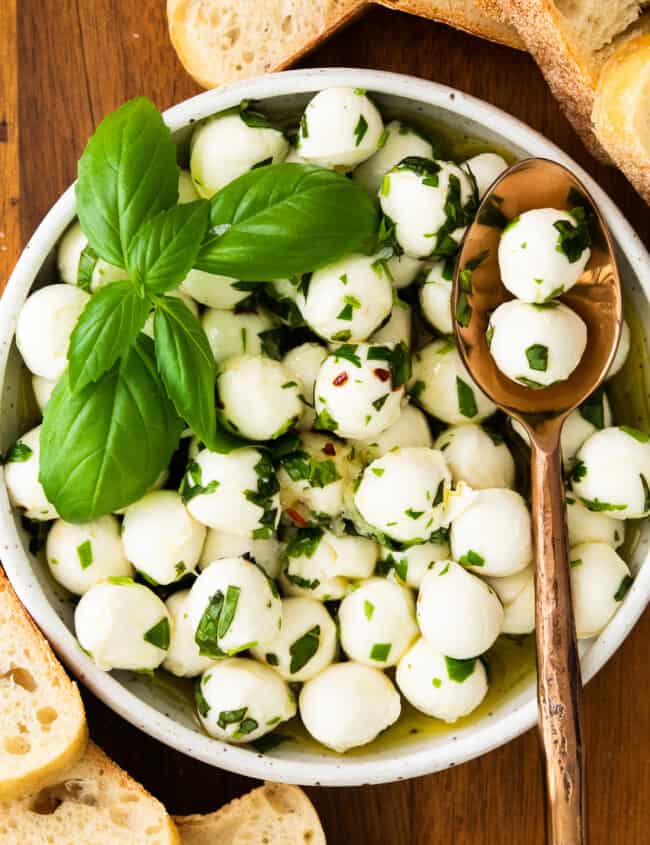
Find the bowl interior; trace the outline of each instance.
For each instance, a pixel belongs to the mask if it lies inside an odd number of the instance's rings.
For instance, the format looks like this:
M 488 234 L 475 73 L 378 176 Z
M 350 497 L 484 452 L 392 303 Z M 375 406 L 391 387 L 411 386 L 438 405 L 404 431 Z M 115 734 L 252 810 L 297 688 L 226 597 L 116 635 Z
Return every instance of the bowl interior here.
M 494 748 L 531 726 L 536 718 L 534 682 L 530 672 L 513 685 L 511 692 L 494 707 L 463 726 L 398 737 L 395 741 L 340 757 L 308 743 L 288 743 L 265 755 L 212 740 L 200 731 L 184 693 L 173 685 L 154 683 L 133 673 L 104 674 L 84 655 L 73 636 L 73 600 L 51 577 L 41 555 L 29 553 L 30 537 L 9 505 L 4 485 L 0 485 L 0 537 L 3 563 L 20 596 L 73 672 L 116 711 L 163 741 L 212 764 L 257 777 L 301 783 L 348 784 L 391 781 L 445 768 Z M 263 100 L 263 110 L 281 120 L 297 116 L 314 92 L 329 85 L 346 84 L 366 87 L 386 115 L 409 119 L 441 139 L 443 151 L 452 136 L 457 148 L 464 143 L 467 156 L 486 149 L 497 149 L 513 159 L 542 154 L 562 161 L 583 177 L 576 165 L 543 138 L 497 110 L 437 85 L 390 74 L 357 71 L 299 72 L 281 74 L 202 95 L 170 111 L 167 116 L 181 150 L 186 149 L 193 122 L 247 98 Z M 1 354 L 7 365 L 0 400 L 0 449 L 4 452 L 18 436 L 39 419 L 28 379 L 12 339 L 16 313 L 31 287 L 51 283 L 55 277 L 54 245 L 74 215 L 74 199 L 69 192 L 56 206 L 32 241 L 33 256 L 21 259 L 0 309 Z M 637 350 L 633 365 L 641 369 L 633 376 L 639 388 L 619 390 L 614 403 L 624 407 L 624 422 L 637 425 L 647 422 L 647 346 L 650 335 L 650 307 L 638 267 L 647 256 L 616 208 L 607 201 L 603 210 L 613 232 L 626 303 L 626 315 L 632 326 Z M 629 631 L 645 605 L 650 588 L 649 565 L 643 566 L 650 543 L 650 524 L 647 520 L 635 533 L 634 547 L 628 550 L 627 560 L 635 574 L 644 569 L 613 622 L 599 638 L 583 645 L 583 668 L 587 678 L 600 668 Z M 605 199 L 596 187 L 596 200 Z

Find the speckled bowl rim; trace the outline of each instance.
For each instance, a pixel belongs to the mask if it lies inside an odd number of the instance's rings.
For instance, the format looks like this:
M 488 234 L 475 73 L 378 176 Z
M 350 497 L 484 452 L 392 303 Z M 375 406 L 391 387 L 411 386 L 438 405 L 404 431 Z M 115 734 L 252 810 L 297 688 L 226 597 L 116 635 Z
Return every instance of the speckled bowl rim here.
M 389 782 L 432 773 L 470 760 L 510 741 L 533 726 L 537 719 L 534 691 L 512 712 L 478 724 L 431 747 L 399 748 L 377 760 L 368 761 L 325 755 L 315 760 L 286 759 L 259 754 L 209 738 L 182 725 L 137 697 L 111 675 L 100 671 L 84 653 L 47 598 L 37 578 L 17 532 L 2 474 L 0 489 L 0 558 L 17 594 L 69 669 L 101 700 L 128 721 L 156 739 L 196 759 L 253 778 L 312 785 L 356 785 Z M 615 237 L 636 274 L 647 299 L 650 295 L 650 255 L 620 211 L 589 175 L 557 147 L 534 130 L 494 106 L 449 87 L 405 75 L 369 70 L 334 68 L 289 71 L 257 78 L 200 94 L 166 111 L 165 119 L 173 131 L 213 113 L 237 104 L 243 99 L 254 100 L 305 93 L 333 86 L 359 87 L 440 108 L 481 124 L 491 133 L 497 133 L 534 156 L 543 156 L 565 164 L 583 180 L 599 205 Z M 74 216 L 74 194 L 71 186 L 52 207 L 30 240 L 19 259 L 0 302 L 0 387 L 3 391 L 9 349 L 13 339 L 17 314 L 46 257 Z M 584 657 L 583 676 L 588 681 L 619 647 L 640 616 L 650 599 L 650 567 L 646 559 L 621 609 Z

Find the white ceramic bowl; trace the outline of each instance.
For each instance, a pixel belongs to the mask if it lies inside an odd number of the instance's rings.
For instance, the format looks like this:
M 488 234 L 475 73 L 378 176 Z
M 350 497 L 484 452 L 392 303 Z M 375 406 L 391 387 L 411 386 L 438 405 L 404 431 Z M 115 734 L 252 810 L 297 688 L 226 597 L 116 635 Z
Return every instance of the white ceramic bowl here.
M 72 632 L 73 605 L 52 580 L 45 565 L 29 554 L 27 537 L 9 503 L 4 482 L 0 486 L 0 557 L 17 593 L 71 671 L 101 699 L 124 718 L 161 741 L 203 761 L 250 777 L 303 784 L 352 785 L 393 781 L 438 771 L 461 763 L 500 746 L 530 728 L 537 719 L 534 684 L 528 683 L 492 712 L 468 726 L 439 736 L 417 736 L 396 748 L 373 750 L 345 758 L 294 746 L 275 750 L 272 756 L 213 740 L 198 730 L 190 713 L 162 691 L 128 673 L 107 674 L 98 670 L 77 644 Z M 583 180 L 599 204 L 616 241 L 621 272 L 628 299 L 641 315 L 646 331 L 650 335 L 650 257 L 625 218 L 594 181 L 565 154 L 539 134 L 493 106 L 446 87 L 407 76 L 368 70 L 340 69 L 314 69 L 274 74 L 202 94 L 169 110 L 165 117 L 179 143 L 186 142 L 193 122 L 245 100 L 264 100 L 264 110 L 273 113 L 299 112 L 314 91 L 338 85 L 366 88 L 383 108 L 432 117 L 443 126 L 449 126 L 512 152 L 515 157 L 542 156 L 564 163 Z M 24 407 L 19 388 L 21 363 L 13 341 L 17 314 L 32 285 L 51 282 L 55 245 L 76 213 L 72 187 L 52 207 L 21 255 L 0 303 L 0 448 L 4 451 L 25 429 Z M 616 616 L 600 637 L 588 645 L 583 656 L 583 674 L 587 680 L 597 672 L 625 639 L 650 598 L 649 528 L 646 524 L 631 564 L 637 578 Z

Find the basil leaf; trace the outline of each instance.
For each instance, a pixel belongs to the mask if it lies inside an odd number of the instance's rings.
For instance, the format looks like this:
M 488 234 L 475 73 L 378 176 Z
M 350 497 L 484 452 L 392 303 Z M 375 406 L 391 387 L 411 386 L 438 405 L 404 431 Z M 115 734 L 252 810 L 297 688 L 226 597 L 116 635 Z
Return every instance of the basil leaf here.
M 119 267 L 126 267 L 128 246 L 136 232 L 145 221 L 159 212 L 174 205 L 177 201 L 179 170 L 176 161 L 176 148 L 159 112 L 150 100 L 142 97 L 127 102 L 103 120 L 89 141 L 78 165 L 78 182 L 76 188 L 76 206 L 81 227 L 91 246 L 100 257 Z
M 152 303 L 129 280 L 108 284 L 91 297 L 84 309 L 71 335 L 68 350 L 69 371 L 68 376 L 71 389 L 76 392 L 97 380 L 114 365 L 117 360 L 125 354 L 138 335 L 147 318 Z
M 144 224 L 134 237 L 129 246 L 127 259 L 128 267 L 133 279 L 151 292 L 163 293 L 179 286 L 192 268 L 208 226 L 209 214 L 209 204 L 203 200 L 182 204 L 161 212 Z
M 154 322 L 155 347 L 157 364 L 168 394 L 181 417 L 187 422 L 199 439 L 211 449 L 215 446 L 216 420 L 215 391 L 216 369 L 214 359 L 204 331 L 198 321 L 182 301 L 171 297 L 162 297 L 157 301 Z
M 289 651 L 291 658 L 289 672 L 294 674 L 300 671 L 316 653 L 319 647 L 321 630 L 318 624 L 305 633 L 304 635 L 290 645 Z
M 445 657 L 447 673 L 450 680 L 457 683 L 462 683 L 473 674 L 476 663 L 476 658 L 462 659 L 457 659 L 449 657 Z
M 334 261 L 351 252 L 371 252 L 378 227 L 378 213 L 372 199 L 353 181 L 338 173 L 310 165 L 283 163 L 248 172 L 230 183 L 212 197 L 210 219 L 211 235 L 201 249 L 195 267 L 205 271 L 234 277 L 246 281 L 266 281 L 302 274 Z
M 65 521 L 86 522 L 124 507 L 142 497 L 167 466 L 178 443 L 183 424 L 166 395 L 155 367 L 152 341 L 142 334 L 123 360 L 97 381 L 76 392 L 71 390 L 67 373 L 59 381 L 46 408 L 41 434 L 40 479 L 47 497 Z

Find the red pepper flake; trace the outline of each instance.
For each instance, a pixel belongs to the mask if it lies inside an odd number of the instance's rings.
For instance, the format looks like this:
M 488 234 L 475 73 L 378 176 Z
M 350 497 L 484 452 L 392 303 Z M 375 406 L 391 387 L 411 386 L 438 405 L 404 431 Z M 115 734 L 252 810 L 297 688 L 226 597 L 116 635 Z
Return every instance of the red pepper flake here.
M 349 377 L 347 372 L 343 371 L 334 378 L 332 382 L 334 386 L 340 386 L 344 385 L 347 381 Z
M 390 374 L 389 370 L 382 368 L 375 368 L 373 371 L 374 375 L 383 382 L 385 382 L 390 378 Z
M 334 445 L 330 442 L 327 442 L 322 449 L 323 453 L 329 456 L 335 456 L 336 452 Z
M 287 509 L 286 512 L 290 519 L 299 527 L 305 527 L 308 525 L 308 521 L 299 513 L 293 509 Z

